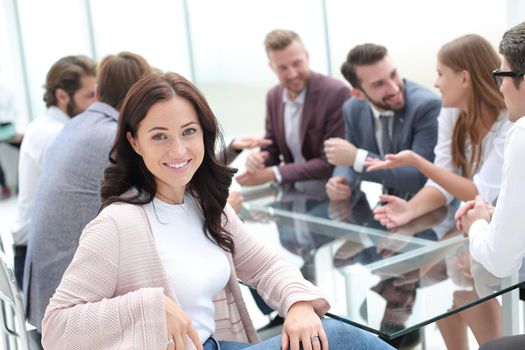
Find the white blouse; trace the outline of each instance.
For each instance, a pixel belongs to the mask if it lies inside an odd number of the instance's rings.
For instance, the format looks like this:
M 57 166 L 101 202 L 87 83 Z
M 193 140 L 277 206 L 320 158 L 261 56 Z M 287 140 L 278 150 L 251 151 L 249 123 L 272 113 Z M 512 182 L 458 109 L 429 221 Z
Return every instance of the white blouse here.
M 203 232 L 204 219 L 198 205 L 191 195 L 185 195 L 183 204 L 179 205 L 168 204 L 156 198 L 144 207 L 151 229 L 155 238 L 156 247 L 168 278 L 177 296 L 182 309 L 191 317 L 193 325 L 198 333 L 202 344 L 215 332 L 215 310 L 212 298 L 225 288 L 231 273 L 229 262 L 223 249 L 208 239 Z
M 512 125 L 508 119 L 507 110 L 502 110 L 499 115 L 497 120 L 482 141 L 482 154 L 480 160 L 480 165 L 476 173 L 473 177 L 473 181 L 480 196 L 490 202 L 497 198 L 500 188 L 502 175 L 503 157 L 504 146 L 507 133 Z M 435 154 L 434 164 L 444 169 L 462 176 L 460 169 L 453 166 L 452 161 L 452 139 L 453 131 L 456 121 L 460 114 L 460 110 L 456 108 L 442 108 L 438 120 L 438 139 L 437 144 L 434 150 Z M 446 198 L 448 205 L 454 198 L 452 195 L 439 185 L 432 180 L 428 178 L 426 185 L 431 186 L 439 190 Z M 468 147 L 467 154 L 470 154 Z

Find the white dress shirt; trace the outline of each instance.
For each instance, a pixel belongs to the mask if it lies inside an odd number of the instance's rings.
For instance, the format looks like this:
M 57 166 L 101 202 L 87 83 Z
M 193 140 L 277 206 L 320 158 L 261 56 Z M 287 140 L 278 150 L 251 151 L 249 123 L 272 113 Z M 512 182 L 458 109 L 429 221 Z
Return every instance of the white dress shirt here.
M 469 231 L 470 243 L 470 253 L 474 259 L 481 263 L 488 271 L 498 277 L 505 277 L 519 271 L 525 256 L 525 217 L 522 202 L 525 197 L 525 188 L 524 184 L 525 174 L 525 117 L 522 117 L 513 125 L 508 134 L 504 150 L 503 172 L 501 188 L 494 214 L 490 224 L 484 220 L 478 220 L 473 223 Z
M 305 98 L 307 89 L 305 89 L 292 101 L 288 96 L 288 89 L 283 89 L 284 115 L 284 126 L 285 140 L 294 160 L 294 163 L 301 163 L 305 161 L 304 157 L 301 150 L 301 142 L 300 138 L 301 122 Z M 282 183 L 282 177 L 277 166 L 273 166 L 272 169 L 278 183 Z
M 18 205 L 17 217 L 11 229 L 15 245 L 27 245 L 29 227 L 31 220 L 35 197 L 35 192 L 40 175 L 47 150 L 65 125 L 71 119 L 64 112 L 57 107 L 53 106 L 47 110 L 45 114 L 34 120 L 28 127 L 24 136 L 20 151 L 19 160 L 19 182 Z
M 380 112 L 373 104 L 369 103 L 372 113 L 374 117 L 374 134 L 379 151 L 382 156 L 383 154 L 383 146 L 381 141 L 383 132 L 380 120 L 379 121 L 380 116 L 389 117 L 389 128 L 390 138 L 393 134 L 393 130 L 394 112 L 390 111 Z M 354 162 L 353 167 L 354 170 L 359 173 L 363 171 L 364 163 L 368 155 L 368 151 L 363 149 L 358 149 Z
M 502 110 L 499 115 L 497 120 L 482 141 L 482 154 L 480 160 L 480 164 L 472 179 L 479 195 L 490 202 L 497 198 L 500 188 L 502 175 L 503 153 L 506 136 L 512 124 L 508 119 L 506 110 Z M 442 108 L 441 112 L 438 118 L 438 139 L 437 144 L 434 150 L 435 154 L 434 164 L 444 169 L 457 174 L 462 175 L 460 170 L 452 165 L 452 137 L 455 124 L 460 112 L 458 108 Z M 439 190 L 446 197 L 447 205 L 455 198 L 448 192 L 429 178 L 426 185 L 431 186 Z M 467 147 L 467 158 L 470 153 L 470 147 Z

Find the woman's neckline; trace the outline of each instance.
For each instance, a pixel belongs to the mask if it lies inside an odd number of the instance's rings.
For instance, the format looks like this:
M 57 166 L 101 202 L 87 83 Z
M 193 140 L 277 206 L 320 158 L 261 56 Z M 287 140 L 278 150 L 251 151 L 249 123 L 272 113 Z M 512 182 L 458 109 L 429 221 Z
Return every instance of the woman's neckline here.
M 186 193 L 184 193 L 181 203 L 178 203 L 171 199 L 163 195 L 159 192 L 157 192 L 154 198 L 158 200 L 160 202 L 167 205 L 174 206 L 183 206 L 186 201 Z
M 189 199 L 189 195 L 185 193 L 183 198 L 182 203 L 175 203 L 161 195 L 160 197 L 158 194 L 157 192 L 153 200 L 157 203 L 164 206 L 169 207 L 182 207 L 187 205 Z

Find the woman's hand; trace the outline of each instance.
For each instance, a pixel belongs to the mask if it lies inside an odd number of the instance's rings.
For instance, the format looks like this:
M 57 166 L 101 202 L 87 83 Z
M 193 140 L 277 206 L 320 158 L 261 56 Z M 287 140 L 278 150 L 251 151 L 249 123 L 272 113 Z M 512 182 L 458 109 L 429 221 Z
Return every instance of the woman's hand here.
M 189 336 L 197 350 L 204 350 L 198 334 L 192 324 L 191 318 L 182 310 L 180 306 L 168 297 L 164 296 L 164 301 L 166 313 L 166 317 L 168 326 L 168 337 L 170 341 L 166 350 L 181 350 L 185 348 L 185 343 L 186 336 Z
M 289 310 L 283 326 L 282 341 L 282 350 L 299 350 L 302 342 L 302 350 L 328 350 L 328 340 L 319 317 L 315 312 L 311 303 L 306 301 L 301 301 L 293 304 Z
M 405 150 L 395 154 L 389 154 L 385 155 L 384 160 L 382 160 L 375 158 L 367 158 L 364 163 L 366 167 L 367 171 L 372 171 L 390 169 L 397 168 L 403 166 L 415 166 L 417 162 L 418 155 L 414 152 L 410 150 Z
M 409 222 L 412 220 L 414 215 L 410 206 L 407 201 L 395 196 L 387 195 L 381 195 L 380 200 L 384 203 L 383 206 L 374 209 L 374 219 L 378 221 L 387 228 L 390 229 L 400 226 Z

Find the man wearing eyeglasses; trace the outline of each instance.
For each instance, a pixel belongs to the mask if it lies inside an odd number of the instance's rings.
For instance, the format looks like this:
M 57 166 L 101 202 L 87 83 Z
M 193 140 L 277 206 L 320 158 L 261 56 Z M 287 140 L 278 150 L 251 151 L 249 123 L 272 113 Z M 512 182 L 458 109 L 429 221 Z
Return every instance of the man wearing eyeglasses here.
M 490 272 L 496 276 L 503 278 L 515 273 L 520 269 L 525 253 L 525 218 L 521 204 L 525 196 L 525 187 L 523 183 L 525 175 L 525 103 L 525 21 L 507 31 L 503 36 L 498 49 L 503 56 L 501 68 L 493 72 L 494 79 L 504 97 L 510 121 L 514 123 L 507 136 L 504 153 L 503 174 L 500 195 L 495 208 L 478 196 L 474 201 L 467 202 L 456 214 L 458 228 L 468 235 L 470 240 L 470 252 L 473 258 L 479 262 Z M 520 336 L 499 338 L 484 345 L 479 350 L 500 349 L 523 349 L 525 345 L 525 334 Z

